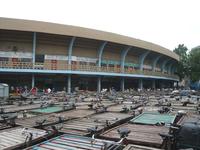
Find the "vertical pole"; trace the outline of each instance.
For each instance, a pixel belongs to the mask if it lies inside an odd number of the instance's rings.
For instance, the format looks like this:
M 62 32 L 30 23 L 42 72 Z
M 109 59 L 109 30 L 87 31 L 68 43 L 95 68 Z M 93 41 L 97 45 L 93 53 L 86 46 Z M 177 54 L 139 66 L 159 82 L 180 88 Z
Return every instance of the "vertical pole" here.
M 121 68 L 121 73 L 124 73 L 124 71 L 125 59 L 128 52 L 131 48 L 130 45 L 129 47 L 123 50 L 121 54 L 121 64 L 120 62 Z
M 152 89 L 155 90 L 156 88 L 156 82 L 154 78 L 152 81 Z
M 68 83 L 67 88 L 68 94 L 71 94 L 71 74 L 69 74 L 68 77 Z
M 76 37 L 72 37 L 72 38 L 69 45 L 68 52 L 68 65 L 71 65 L 72 57 L 73 46 L 75 41 Z
M 161 80 L 160 83 L 161 91 L 164 87 L 164 83 L 163 82 L 165 81 Z
M 35 59 L 36 47 L 36 32 L 34 32 L 33 35 L 33 39 L 32 52 L 32 61 L 33 67 L 35 63 Z M 32 83 L 31 84 L 32 88 L 35 87 L 35 76 L 36 75 L 32 74 Z
M 33 41 L 32 54 L 32 60 L 33 66 L 35 64 L 35 60 L 36 46 L 36 32 L 34 32 L 33 35 Z
M 69 45 L 68 50 L 68 64 L 71 70 L 72 55 L 73 47 L 76 37 L 72 37 L 72 38 Z M 67 90 L 68 94 L 71 94 L 71 74 L 68 75 L 67 86 Z
M 168 67 L 168 74 L 172 75 L 170 74 L 172 74 L 171 70 L 173 63 L 171 63 Z
M 170 84 L 170 88 L 173 88 L 174 82 L 175 81 L 171 81 Z
M 172 81 L 172 87 L 174 90 L 175 86 L 175 81 Z
M 101 67 L 101 63 L 102 59 L 103 51 L 107 43 L 106 41 L 102 43 L 98 51 L 98 67 Z
M 31 85 L 33 89 L 35 86 L 35 76 L 36 75 L 32 74 L 32 85 Z
M 162 73 L 166 72 L 165 71 L 166 64 L 171 60 L 169 59 L 167 59 L 163 61 L 161 68 Z
M 97 79 L 97 92 L 100 93 L 101 91 L 101 79 L 100 75 Z
M 144 53 L 139 57 L 139 65 L 140 71 L 143 71 L 143 66 L 145 59 L 149 53 L 149 51 L 148 51 Z
M 143 79 L 139 79 L 139 89 L 143 90 Z
M 153 62 L 152 67 L 152 71 L 155 72 L 157 64 L 157 63 L 161 57 L 161 55 L 160 55 L 156 57 Z
M 124 92 L 124 83 L 125 81 L 123 76 L 121 79 L 121 91 Z

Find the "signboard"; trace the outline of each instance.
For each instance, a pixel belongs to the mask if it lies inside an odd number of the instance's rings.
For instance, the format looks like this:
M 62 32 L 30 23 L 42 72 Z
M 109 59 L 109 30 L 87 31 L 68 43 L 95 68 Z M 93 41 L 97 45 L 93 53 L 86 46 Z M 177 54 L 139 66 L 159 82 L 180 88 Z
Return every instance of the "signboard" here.
M 48 60 L 68 60 L 68 56 L 58 55 L 45 55 L 45 59 Z
M 97 59 L 95 58 L 81 57 L 72 56 L 72 61 L 86 62 L 96 63 L 97 61 Z
M 73 56 L 71 57 L 72 61 L 87 62 L 96 63 L 97 61 L 97 59 L 95 58 L 81 57 Z M 45 55 L 45 59 L 48 60 L 66 60 L 64 61 L 68 60 L 68 56 L 58 55 Z
M 9 51 L 11 52 L 5 51 L 0 51 L 0 57 L 16 58 L 28 58 L 32 59 L 32 53 L 26 52 L 15 52 Z
M 148 69 L 150 69 L 151 71 L 152 67 L 153 66 L 147 65 L 143 65 L 143 68 Z

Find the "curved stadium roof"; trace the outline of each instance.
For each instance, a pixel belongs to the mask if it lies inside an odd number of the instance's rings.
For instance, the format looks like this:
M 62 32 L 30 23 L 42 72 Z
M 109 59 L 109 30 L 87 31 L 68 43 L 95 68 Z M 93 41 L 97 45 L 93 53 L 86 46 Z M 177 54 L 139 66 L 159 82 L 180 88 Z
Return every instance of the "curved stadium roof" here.
M 168 56 L 178 61 L 179 60 L 179 56 L 170 50 L 156 44 L 141 40 L 121 35 L 113 33 L 102 31 L 91 29 L 86 28 L 60 24 L 44 22 L 28 20 L 17 19 L 3 18 L 0 17 L 0 29 L 11 30 L 25 31 L 36 32 L 55 34 L 63 35 L 80 37 L 84 38 L 93 39 L 112 42 L 136 47 L 144 48 L 144 49 L 163 54 L 164 55 Z

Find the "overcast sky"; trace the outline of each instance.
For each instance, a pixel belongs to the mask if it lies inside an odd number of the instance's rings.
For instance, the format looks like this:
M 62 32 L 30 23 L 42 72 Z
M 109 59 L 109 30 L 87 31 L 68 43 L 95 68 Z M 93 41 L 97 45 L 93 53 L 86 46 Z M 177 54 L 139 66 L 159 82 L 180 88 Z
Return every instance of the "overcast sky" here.
M 173 50 L 179 44 L 185 44 L 189 49 L 200 45 L 200 0 L 0 0 L 0 17 L 27 19 L 51 22 L 80 26 L 90 28 L 112 32 L 136 38 L 152 42 Z

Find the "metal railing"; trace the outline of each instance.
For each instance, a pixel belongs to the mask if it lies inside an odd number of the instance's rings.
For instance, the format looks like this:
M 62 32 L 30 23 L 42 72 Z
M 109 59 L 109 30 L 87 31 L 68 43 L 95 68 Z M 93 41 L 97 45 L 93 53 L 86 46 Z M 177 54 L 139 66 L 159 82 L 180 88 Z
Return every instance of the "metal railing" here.
M 103 66 L 101 67 L 93 65 L 82 65 L 74 64 L 70 65 L 66 64 L 61 64 L 43 63 L 36 63 L 34 64 L 30 62 L 16 62 L 0 61 L 0 68 L 11 69 L 27 69 L 46 70 L 68 70 L 79 71 L 98 72 L 103 72 L 116 73 L 131 74 L 135 74 L 146 75 L 168 77 L 177 79 L 179 78 L 175 75 L 168 74 L 160 72 L 156 72 L 145 70 L 142 71 L 133 69 L 134 68 L 124 68 L 124 71 L 121 70 L 121 68 L 115 67 Z

